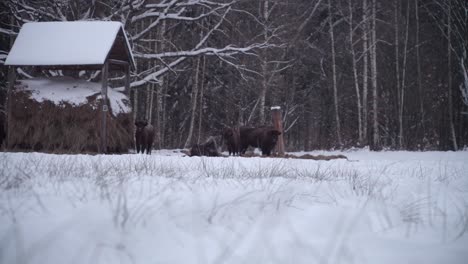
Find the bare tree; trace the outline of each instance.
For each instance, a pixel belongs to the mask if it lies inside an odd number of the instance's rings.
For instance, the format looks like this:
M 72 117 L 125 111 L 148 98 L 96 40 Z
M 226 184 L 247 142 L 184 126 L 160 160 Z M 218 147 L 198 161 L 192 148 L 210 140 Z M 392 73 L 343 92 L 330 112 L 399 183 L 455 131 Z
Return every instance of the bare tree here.
M 402 148 L 403 127 L 402 114 L 402 95 L 403 91 L 402 91 L 400 79 L 401 79 L 400 74 L 400 64 L 399 59 L 400 61 L 399 42 L 399 15 L 400 11 L 399 6 L 399 0 L 394 0 L 394 22 L 395 32 L 394 36 L 395 56 L 395 69 L 396 83 L 398 103 L 399 104 L 398 109 L 398 122 L 399 126 L 398 143 L 400 148 Z
M 368 10 L 369 8 L 367 4 L 367 0 L 363 0 L 363 8 L 362 6 L 363 12 L 362 16 L 363 26 L 363 39 L 362 43 L 363 47 L 363 72 L 362 76 L 363 80 L 363 111 L 362 109 L 363 115 L 363 138 L 365 141 L 365 145 L 368 141 L 368 77 L 369 61 L 368 42 L 368 35 L 370 32 L 369 22 L 370 18 Z
M 356 90 L 356 101 L 358 117 L 358 145 L 362 145 L 364 140 L 363 137 L 363 129 L 362 110 L 361 93 L 359 85 L 358 71 L 357 66 L 357 60 L 356 56 L 355 45 L 353 35 L 354 37 L 355 31 L 353 21 L 353 10 L 352 1 L 350 0 L 348 1 L 349 13 L 349 38 L 351 54 L 352 66 L 354 82 L 355 92 Z M 362 51 L 365 52 L 367 51 Z
M 369 145 L 374 151 L 384 147 L 404 149 L 426 148 L 457 149 L 468 144 L 468 120 L 464 114 L 468 112 L 468 61 L 466 49 L 468 45 L 468 2 L 464 0 L 392 1 L 365 0 L 361 1 L 290 0 L 286 1 L 266 0 L 256 1 L 234 0 L 118 0 L 98 1 L 76 0 L 0 0 L 0 63 L 5 59 L 10 47 L 9 43 L 14 37 L 23 23 L 31 21 L 109 20 L 122 22 L 135 56 L 137 68 L 131 75 L 131 98 L 135 111 L 135 118 L 146 118 L 156 125 L 159 147 L 179 147 L 201 141 L 205 135 L 216 133 L 223 125 L 268 122 L 268 104 L 280 104 L 289 149 L 329 148 L 340 147 L 351 139 L 361 146 Z M 118 75 L 111 75 L 111 85 L 123 91 L 124 79 Z M 87 72 L 81 75 L 91 81 L 99 81 L 100 72 Z M 22 67 L 17 73 L 25 79 L 38 73 Z M 4 82 L 0 82 L 0 103 L 5 97 Z M 48 76 L 63 74 L 59 72 L 41 71 Z M 6 79 L 6 73 L 0 73 L 0 77 Z
M 259 123 L 264 124 L 266 121 L 266 116 L 265 112 L 266 108 L 266 101 L 268 93 L 271 89 L 281 72 L 290 67 L 290 63 L 277 58 L 284 58 L 285 51 L 281 34 L 282 35 L 284 29 L 281 25 L 276 25 L 277 21 L 274 20 L 274 13 L 281 12 L 281 7 L 284 3 L 268 0 L 259 1 L 259 9 L 261 20 L 260 22 L 261 26 L 262 43 L 271 43 L 270 47 L 262 49 L 259 55 L 260 71 L 257 73 L 261 79 L 258 103 L 254 107 L 258 107 L 259 119 Z M 278 48 L 281 55 L 275 54 L 274 51 L 278 52 Z
M 462 94 L 462 99 L 465 105 L 468 106 L 468 70 L 465 66 L 465 63 L 463 57 L 460 62 L 460 66 L 462 70 L 463 76 L 463 82 L 464 83 L 460 84 L 460 90 Z M 468 115 L 468 112 L 464 112 L 464 114 Z M 466 57 L 466 50 L 465 53 L 464 57 Z
M 156 100 L 157 104 L 155 116 L 156 116 L 156 139 L 159 148 L 163 147 L 165 140 L 164 133 L 166 125 L 166 121 L 164 108 L 165 102 L 165 91 L 167 88 L 167 79 L 165 76 L 161 76 L 160 81 L 157 86 L 156 95 Z M 166 30 L 166 21 L 163 21 L 157 31 L 157 35 L 156 39 L 159 41 L 154 44 L 156 45 L 155 50 L 158 52 L 163 52 L 166 48 L 166 42 L 164 34 Z
M 202 128 L 203 118 L 203 111 L 205 83 L 204 81 L 205 77 L 206 69 L 206 57 L 202 57 L 202 63 L 201 76 L 202 74 L 200 85 L 199 101 L 198 106 L 199 104 L 199 114 L 198 131 L 198 135 L 197 144 L 201 143 Z
M 457 66 L 462 77 L 460 86 L 462 98 L 465 93 L 463 89 L 466 80 L 467 56 L 466 47 L 468 47 L 468 40 L 466 36 L 468 33 L 468 3 L 463 0 L 441 1 L 443 0 L 433 0 L 431 3 L 435 5 L 435 9 L 443 12 L 435 12 L 425 4 L 424 6 L 427 12 L 433 19 L 436 24 L 447 41 L 447 64 L 448 92 L 447 96 L 448 102 L 449 128 L 450 138 L 452 142 L 452 148 L 457 151 L 458 145 L 455 129 L 454 118 L 453 87 L 453 80 L 452 76 L 455 71 L 453 70 L 452 60 L 454 56 L 458 61 Z
M 268 54 L 266 50 L 262 50 L 261 67 L 261 77 L 262 77 L 260 94 L 259 99 L 259 118 L 261 124 L 265 123 L 265 109 L 266 95 L 268 87 L 268 60 L 267 58 Z M 263 32 L 264 40 L 268 39 L 269 32 L 268 28 L 269 24 L 269 19 L 272 9 L 269 5 L 269 0 L 263 1 L 263 6 L 262 10 L 264 22 L 263 25 Z
M 378 103 L 379 97 L 378 99 L 377 74 L 377 43 L 376 30 L 377 32 L 376 25 L 376 0 L 372 0 L 372 11 L 371 34 L 370 44 L 371 48 L 370 50 L 371 68 L 371 75 L 372 91 L 373 99 L 372 97 L 373 105 L 373 149 L 380 149 L 380 139 L 378 117 Z
M 398 146 L 401 150 L 403 148 L 404 140 L 404 125 L 403 121 L 405 105 L 406 76 L 407 70 L 406 66 L 407 64 L 407 55 L 409 35 L 409 20 L 410 8 L 409 1 L 407 1 L 406 12 L 405 32 L 403 50 L 403 60 L 401 78 L 400 77 L 400 64 L 399 60 L 400 56 L 399 49 L 399 10 L 398 0 L 395 0 L 395 15 L 394 19 L 395 27 L 395 50 L 396 80 L 397 84 L 398 104 Z
M 194 60 L 193 65 L 194 72 L 193 75 L 192 91 L 191 96 L 191 101 L 190 108 L 191 106 L 190 115 L 190 122 L 188 135 L 183 148 L 187 148 L 191 146 L 192 142 L 193 133 L 194 129 L 197 110 L 198 97 L 199 85 L 200 60 L 200 57 L 199 57 Z
M 447 42 L 448 70 L 448 104 L 449 120 L 450 132 L 454 150 L 458 150 L 457 140 L 456 137 L 454 124 L 453 117 L 453 109 L 452 86 L 452 47 L 452 8 L 451 1 L 448 1 L 447 12 L 447 38 L 448 44 Z
M 152 82 L 146 86 L 147 91 L 146 92 L 147 96 L 146 99 L 146 113 L 145 115 L 147 121 L 148 119 L 149 124 L 152 124 L 153 119 L 152 116 L 153 110 L 154 94 L 155 84 L 156 83 Z M 147 41 L 147 45 L 148 45 L 147 49 L 150 50 L 156 50 L 155 31 L 156 30 L 154 30 L 150 32 L 148 36 L 151 41 Z M 156 65 L 155 61 L 147 61 L 147 68 L 152 68 L 156 66 Z M 142 21 L 143 26 L 144 28 L 145 23 L 146 22 Z M 152 19 L 151 19 L 147 22 L 152 23 Z
M 335 113 L 336 131 L 338 142 L 340 149 L 343 145 L 341 137 L 341 127 L 339 110 L 338 103 L 339 105 L 338 98 L 338 93 L 336 75 L 336 57 L 335 48 L 334 29 L 334 25 L 332 12 L 331 5 L 331 0 L 328 0 L 328 8 L 330 17 L 329 18 L 329 27 L 330 25 L 329 31 L 331 43 L 332 68 L 332 81 L 333 89 L 334 107 Z
M 422 79 L 421 81 L 422 75 L 421 71 L 420 48 L 420 24 L 419 17 L 420 9 L 418 0 L 414 0 L 415 2 L 415 8 L 416 30 L 415 35 L 416 41 L 415 39 L 416 45 L 416 56 L 417 78 L 417 85 L 419 93 L 420 115 L 420 121 L 419 126 L 420 126 L 423 145 L 424 147 L 426 140 L 427 142 L 426 135 L 425 123 L 424 100 L 424 95 L 422 87 Z

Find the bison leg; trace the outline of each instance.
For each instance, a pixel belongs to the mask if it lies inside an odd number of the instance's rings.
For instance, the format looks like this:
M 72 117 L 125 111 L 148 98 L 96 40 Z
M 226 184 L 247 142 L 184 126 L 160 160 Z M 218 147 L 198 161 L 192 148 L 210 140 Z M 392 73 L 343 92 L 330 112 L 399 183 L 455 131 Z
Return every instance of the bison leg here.
M 261 148 L 262 154 L 263 155 L 270 156 L 271 154 L 271 149 L 267 148 L 263 148 L 262 150 Z
M 248 145 L 242 145 L 240 148 L 240 154 L 245 154 L 247 149 L 248 149 Z
M 139 153 L 140 151 L 140 146 L 138 142 L 136 145 L 136 152 Z
M 150 155 L 152 151 L 153 141 L 152 139 L 151 139 L 148 144 L 148 151 Z
M 147 147 L 147 154 L 150 155 L 151 155 L 151 144 L 148 144 Z

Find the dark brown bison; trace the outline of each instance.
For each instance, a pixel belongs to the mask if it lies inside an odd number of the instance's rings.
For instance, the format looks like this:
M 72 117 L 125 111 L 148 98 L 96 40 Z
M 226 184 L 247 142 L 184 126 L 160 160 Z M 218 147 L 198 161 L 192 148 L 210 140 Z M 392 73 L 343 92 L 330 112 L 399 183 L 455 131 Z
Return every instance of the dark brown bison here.
M 216 143 L 214 139 L 215 138 L 210 137 L 207 141 L 201 144 L 194 144 L 190 150 L 190 156 L 221 156 L 218 152 Z
M 146 123 L 148 122 L 144 120 L 142 121 L 140 120 L 135 122 L 136 129 L 135 132 L 135 137 L 136 147 L 137 153 L 145 153 L 145 149 L 147 154 L 151 154 L 152 146 L 154 138 L 155 132 L 154 127 L 150 124 Z
M 244 155 L 249 145 L 255 148 L 259 148 L 262 152 L 262 155 L 270 156 L 273 149 L 278 141 L 278 136 L 282 133 L 270 126 L 264 126 L 260 127 L 240 127 L 240 137 L 241 153 Z
M 2 113 L 0 111 L 0 150 L 2 146 L 2 144 L 6 136 L 6 132 L 5 130 L 6 128 L 4 124 L 6 119 Z
M 238 128 L 232 128 L 226 127 L 223 131 L 223 132 L 222 136 L 227 147 L 230 156 L 231 155 L 240 155 L 240 147 L 241 149 L 240 142 L 240 133 Z

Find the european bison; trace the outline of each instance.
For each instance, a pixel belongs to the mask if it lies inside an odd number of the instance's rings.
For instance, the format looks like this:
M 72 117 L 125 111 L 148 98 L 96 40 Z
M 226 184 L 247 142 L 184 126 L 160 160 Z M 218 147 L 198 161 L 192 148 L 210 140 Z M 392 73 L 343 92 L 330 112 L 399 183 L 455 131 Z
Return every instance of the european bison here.
M 241 153 L 244 155 L 249 145 L 255 148 L 260 148 L 262 155 L 270 156 L 273 149 L 277 142 L 278 136 L 282 133 L 272 127 L 268 126 L 264 126 L 260 127 L 240 127 L 240 133 Z
M 6 136 L 5 125 L 4 127 L 5 120 L 4 116 L 1 112 L 0 115 L 0 149 L 2 146 L 3 141 Z
M 135 133 L 135 137 L 136 147 L 137 153 L 145 153 L 146 149 L 146 153 L 150 155 L 151 153 L 155 132 L 154 127 L 146 121 L 145 120 L 141 121 L 141 120 L 135 122 L 136 129 Z
M 224 130 L 222 135 L 226 145 L 228 149 L 229 155 L 240 155 L 241 148 L 240 143 L 240 133 L 238 128 L 232 128 L 226 127 Z
M 194 144 L 190 150 L 190 156 L 220 156 L 220 155 L 217 150 L 216 142 L 215 142 L 214 138 L 210 137 L 205 143 L 199 144 Z

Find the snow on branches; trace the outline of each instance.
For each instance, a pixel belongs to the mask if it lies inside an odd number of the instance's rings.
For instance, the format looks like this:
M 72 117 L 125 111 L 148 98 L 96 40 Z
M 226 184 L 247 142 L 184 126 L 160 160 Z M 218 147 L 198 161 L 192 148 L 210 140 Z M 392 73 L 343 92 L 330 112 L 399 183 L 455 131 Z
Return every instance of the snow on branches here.
M 216 56 L 221 60 L 241 71 L 247 69 L 236 60 L 236 54 L 249 55 L 255 55 L 255 50 L 270 46 L 265 41 L 258 43 L 253 40 L 235 42 L 238 38 L 231 34 L 240 34 L 231 21 L 241 19 L 252 19 L 252 15 L 240 11 L 239 0 L 160 0 L 156 1 L 138 0 L 121 0 L 98 1 L 72 0 L 7 0 L 2 4 L 9 12 L 9 20 L 4 20 L 0 26 L 0 34 L 13 36 L 24 23 L 34 21 L 60 21 L 93 20 L 118 21 L 122 22 L 133 47 L 133 51 L 137 60 L 137 72 L 133 73 L 134 81 L 130 83 L 132 87 L 141 86 L 148 82 L 153 82 L 168 71 L 175 72 L 172 68 L 193 56 L 209 55 Z

